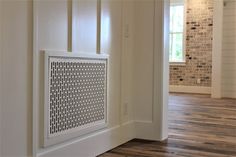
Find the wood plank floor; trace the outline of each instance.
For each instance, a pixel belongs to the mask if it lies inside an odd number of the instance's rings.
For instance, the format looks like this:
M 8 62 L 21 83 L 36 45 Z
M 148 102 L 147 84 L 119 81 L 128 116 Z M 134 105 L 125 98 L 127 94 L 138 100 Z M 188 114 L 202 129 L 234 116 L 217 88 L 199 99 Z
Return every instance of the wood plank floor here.
M 169 101 L 169 136 L 168 140 L 162 142 L 148 141 L 135 139 L 98 157 L 236 157 L 236 99 L 212 99 L 207 95 L 172 94 L 171 93 Z

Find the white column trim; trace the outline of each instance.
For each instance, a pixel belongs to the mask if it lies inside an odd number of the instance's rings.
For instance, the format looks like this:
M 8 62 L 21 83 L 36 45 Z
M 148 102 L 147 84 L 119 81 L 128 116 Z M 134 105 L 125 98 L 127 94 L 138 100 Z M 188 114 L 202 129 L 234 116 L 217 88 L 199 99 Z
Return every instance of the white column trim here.
M 222 45 L 223 27 L 223 0 L 214 0 L 214 4 L 213 21 L 213 41 L 212 60 L 212 91 L 211 89 L 212 98 L 221 98 L 222 96 L 222 86 L 221 88 L 222 80 Z
M 155 0 L 155 5 L 154 28 L 154 79 L 153 104 L 154 102 L 153 109 L 153 116 L 154 114 L 153 121 L 155 126 L 159 131 L 159 140 L 163 140 L 167 138 L 168 138 L 168 97 L 169 87 L 168 89 L 169 81 L 169 46 L 169 4 L 170 6 L 169 0 Z

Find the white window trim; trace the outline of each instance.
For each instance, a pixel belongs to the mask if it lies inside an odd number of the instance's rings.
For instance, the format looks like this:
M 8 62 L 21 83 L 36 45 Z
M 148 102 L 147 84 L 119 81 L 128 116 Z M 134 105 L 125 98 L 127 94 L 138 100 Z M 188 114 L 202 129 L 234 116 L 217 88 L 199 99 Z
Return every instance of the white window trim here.
M 184 16 L 183 23 L 184 23 L 183 26 L 184 27 L 183 30 L 183 43 L 182 41 L 183 47 L 183 61 L 171 61 L 169 60 L 170 65 L 186 65 L 186 42 L 187 28 L 186 30 L 187 24 L 186 25 L 187 19 L 187 0 L 183 0 L 184 2 Z M 170 6 L 174 6 L 181 5 L 183 4 L 181 1 L 181 0 L 170 0 Z

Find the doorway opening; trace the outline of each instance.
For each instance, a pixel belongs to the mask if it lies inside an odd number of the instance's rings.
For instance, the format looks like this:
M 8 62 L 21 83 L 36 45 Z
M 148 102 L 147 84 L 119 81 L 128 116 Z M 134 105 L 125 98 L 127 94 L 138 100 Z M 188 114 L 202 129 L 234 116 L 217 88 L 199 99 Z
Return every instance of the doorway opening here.
M 169 67 L 170 71 L 169 76 L 169 85 L 170 92 L 192 93 L 203 94 L 211 94 L 212 74 L 212 50 L 213 46 L 212 42 L 213 34 L 213 1 L 207 0 L 201 0 L 197 1 L 193 0 L 170 0 L 169 29 Z

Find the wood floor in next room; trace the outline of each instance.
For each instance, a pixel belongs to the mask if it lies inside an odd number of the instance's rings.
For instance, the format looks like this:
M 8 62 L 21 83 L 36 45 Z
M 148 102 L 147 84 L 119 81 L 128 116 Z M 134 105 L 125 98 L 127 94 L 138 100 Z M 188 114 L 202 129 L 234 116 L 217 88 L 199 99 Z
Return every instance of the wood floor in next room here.
M 169 101 L 169 139 L 163 142 L 148 141 L 142 140 L 133 140 L 102 155 L 99 157 L 236 157 L 236 99 L 212 99 L 207 95 L 172 94 L 171 93 Z

